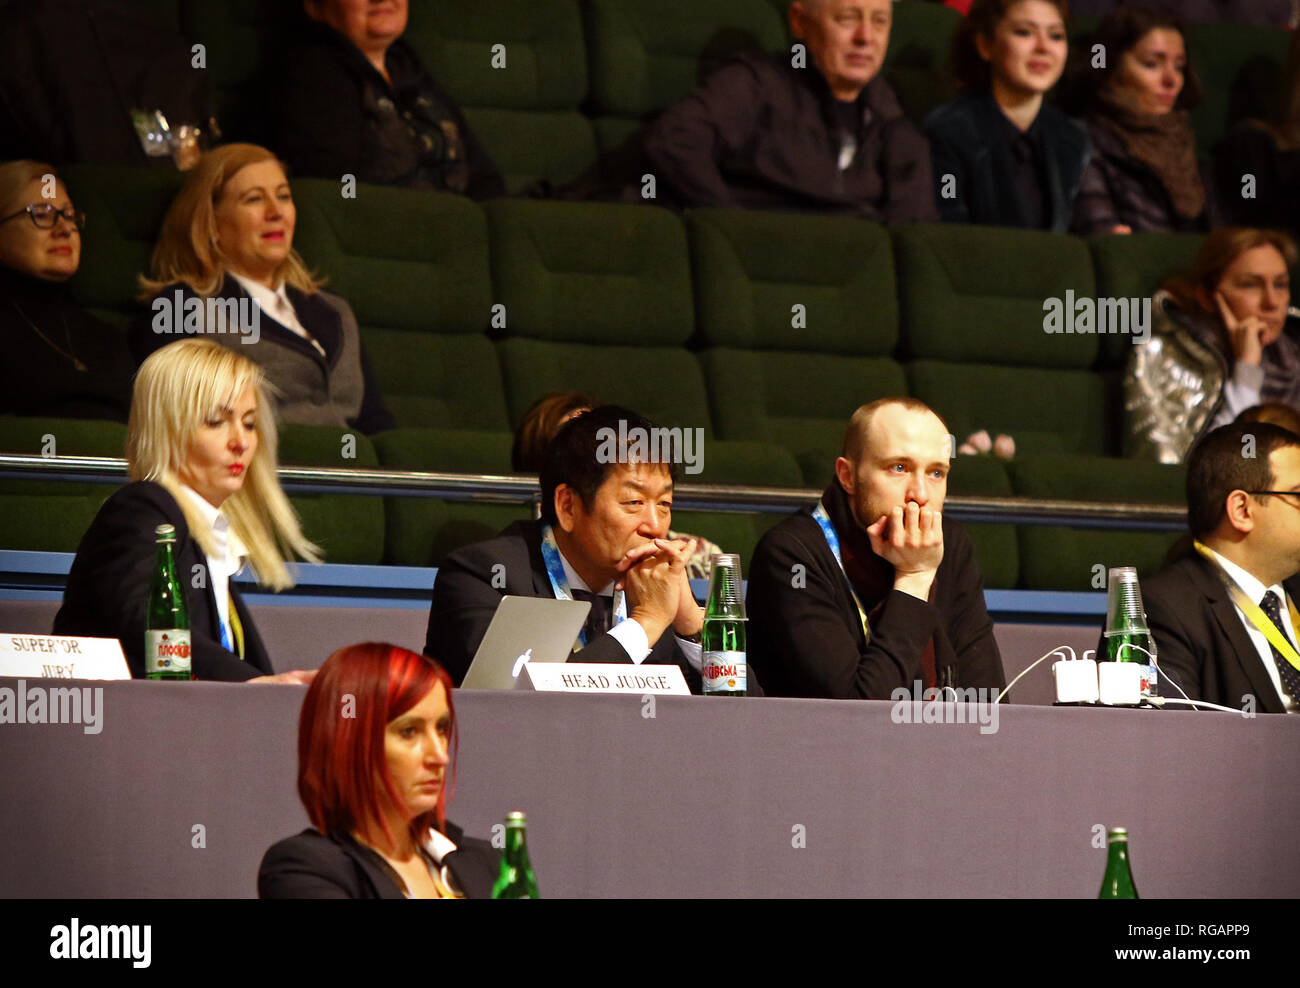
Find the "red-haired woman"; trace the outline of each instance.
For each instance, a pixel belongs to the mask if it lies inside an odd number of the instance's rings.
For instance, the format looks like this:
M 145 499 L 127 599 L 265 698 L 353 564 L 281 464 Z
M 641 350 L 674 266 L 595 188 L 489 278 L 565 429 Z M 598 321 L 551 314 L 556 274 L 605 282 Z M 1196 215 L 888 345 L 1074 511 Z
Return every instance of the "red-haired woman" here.
M 454 776 L 455 720 L 450 676 L 433 660 L 395 645 L 367 643 L 342 648 L 327 659 L 307 692 L 300 715 L 298 790 L 314 828 L 276 843 L 264 856 L 257 880 L 260 898 L 488 898 L 499 867 L 499 856 L 486 841 L 469 838 L 444 818 L 449 783 Z

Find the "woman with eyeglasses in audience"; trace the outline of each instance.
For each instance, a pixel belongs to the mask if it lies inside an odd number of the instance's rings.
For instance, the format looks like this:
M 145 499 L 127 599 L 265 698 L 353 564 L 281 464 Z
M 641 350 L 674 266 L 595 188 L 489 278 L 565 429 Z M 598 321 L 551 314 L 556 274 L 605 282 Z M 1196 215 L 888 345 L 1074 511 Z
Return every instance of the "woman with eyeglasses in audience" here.
M 6 357 L 0 363 L 0 413 L 30 416 L 127 420 L 133 364 L 122 333 L 84 310 L 72 298 L 66 282 L 79 270 L 85 215 L 75 208 L 66 188 L 50 165 L 24 160 L 0 164 L 0 328 Z
M 257 878 L 260 899 L 346 898 L 489 898 L 500 867 L 500 857 L 487 841 L 468 837 L 445 817 L 454 779 L 457 736 L 452 681 L 436 661 L 395 645 L 365 642 L 338 650 L 325 661 L 303 699 L 298 732 L 298 793 L 313 827 L 278 842 L 265 853 Z

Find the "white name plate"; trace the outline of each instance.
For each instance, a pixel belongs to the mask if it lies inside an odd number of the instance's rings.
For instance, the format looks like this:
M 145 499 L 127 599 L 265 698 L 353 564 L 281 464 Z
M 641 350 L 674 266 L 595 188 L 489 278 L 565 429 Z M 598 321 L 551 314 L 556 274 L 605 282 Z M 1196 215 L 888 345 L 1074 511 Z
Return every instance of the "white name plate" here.
M 532 690 L 577 693 L 666 694 L 691 695 L 680 668 L 674 665 L 650 665 L 529 662 L 524 667 L 525 679 Z
M 131 675 L 118 640 L 114 638 L 100 638 L 10 634 L 0 636 L 0 677 L 114 680 L 130 679 Z

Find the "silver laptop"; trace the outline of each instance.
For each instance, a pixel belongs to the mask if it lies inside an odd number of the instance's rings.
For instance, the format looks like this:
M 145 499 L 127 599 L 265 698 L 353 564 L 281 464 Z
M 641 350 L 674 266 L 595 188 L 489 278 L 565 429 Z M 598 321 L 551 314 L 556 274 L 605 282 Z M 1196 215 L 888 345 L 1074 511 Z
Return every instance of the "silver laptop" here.
M 568 659 L 591 606 L 588 602 L 531 597 L 505 596 L 501 601 L 463 681 L 462 689 L 513 689 L 522 673 L 527 662 L 562 662 Z

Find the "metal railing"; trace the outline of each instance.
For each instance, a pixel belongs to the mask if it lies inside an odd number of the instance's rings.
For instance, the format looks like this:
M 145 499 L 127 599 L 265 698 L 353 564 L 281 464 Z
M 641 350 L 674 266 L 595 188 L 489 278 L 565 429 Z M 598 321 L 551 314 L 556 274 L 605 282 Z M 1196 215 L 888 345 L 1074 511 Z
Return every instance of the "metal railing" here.
M 485 503 L 534 503 L 540 498 L 536 479 L 530 477 L 479 475 L 358 468 L 282 466 L 279 473 L 283 487 L 289 492 L 432 498 Z M 948 496 L 944 512 L 962 521 L 1091 527 L 1152 531 L 1182 531 L 1186 525 L 1186 509 L 1182 505 L 1009 497 Z M 818 499 L 819 490 L 763 487 L 679 484 L 674 488 L 674 507 L 685 510 L 786 513 Z M 120 483 L 126 479 L 126 461 L 115 457 L 40 456 L 0 453 L 0 479 L 59 479 L 71 482 Z

